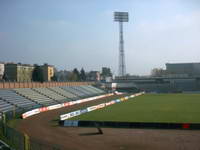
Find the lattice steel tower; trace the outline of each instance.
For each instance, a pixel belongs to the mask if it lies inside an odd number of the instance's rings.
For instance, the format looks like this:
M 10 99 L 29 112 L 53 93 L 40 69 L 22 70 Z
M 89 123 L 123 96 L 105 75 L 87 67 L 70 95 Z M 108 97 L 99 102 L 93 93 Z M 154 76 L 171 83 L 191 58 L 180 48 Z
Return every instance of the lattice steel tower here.
M 114 12 L 114 21 L 119 22 L 119 64 L 118 68 L 119 66 L 118 75 L 121 76 L 125 76 L 126 74 L 125 56 L 124 49 L 123 31 L 123 22 L 127 22 L 129 21 L 128 12 Z

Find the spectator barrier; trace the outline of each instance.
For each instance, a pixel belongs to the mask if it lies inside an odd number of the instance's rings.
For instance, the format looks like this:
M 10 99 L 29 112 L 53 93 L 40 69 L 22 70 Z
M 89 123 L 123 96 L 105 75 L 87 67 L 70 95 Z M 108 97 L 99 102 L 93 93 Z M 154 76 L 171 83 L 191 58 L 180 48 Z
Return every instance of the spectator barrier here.
M 42 82 L 44 83 L 38 82 L 0 82 L 0 89 L 6 89 L 21 88 L 34 88 L 47 87 L 51 87 L 66 86 L 73 86 L 88 85 L 92 85 L 96 83 L 94 82 Z
M 60 125 L 62 126 L 69 127 L 95 127 L 98 125 L 99 127 L 122 128 L 133 128 L 150 129 L 176 129 L 193 130 L 199 130 L 200 128 L 200 124 L 198 123 L 165 123 L 147 122 L 123 122 L 105 121 L 82 121 L 70 120 L 66 120 L 64 121 L 60 121 Z
M 43 107 L 31 110 L 31 111 L 26 112 L 22 114 L 22 118 L 24 119 L 33 115 L 38 114 L 42 112 L 45 112 L 50 110 L 59 109 L 59 108 L 71 106 L 77 104 L 86 102 L 94 100 L 101 98 L 103 98 L 114 95 L 113 93 L 109 93 L 109 94 L 102 95 L 93 97 L 85 98 L 80 100 L 72 101 L 60 104 L 52 105 L 47 107 Z
M 13 149 L 8 145 L 4 142 L 0 140 L 0 150 L 2 149 L 3 150 L 15 150 Z
M 28 136 L 27 134 L 23 133 L 20 132 L 13 128 L 9 127 L 10 126 L 6 123 L 10 120 L 18 117 L 21 113 L 18 114 L 10 112 L 5 112 L 7 113 L 4 113 L 1 120 L 0 121 L 0 138 L 5 142 L 1 144 L 1 140 L 0 143 L 0 149 L 11 150 L 60 150 L 62 149 L 61 146 L 52 144 L 53 143 L 48 143 L 43 141 L 39 141 Z M 10 145 L 10 147 L 6 146 L 9 145 Z M 6 143 L 8 144 L 5 144 Z
M 119 99 L 113 100 L 109 102 L 89 107 L 88 107 L 85 109 L 83 109 L 64 114 L 60 116 L 60 120 L 59 124 L 62 126 L 67 127 L 96 127 L 97 125 L 100 127 L 128 128 L 141 128 L 160 129 L 184 129 L 189 130 L 187 129 L 194 130 L 199 130 L 200 128 L 200 124 L 198 123 L 166 123 L 148 122 L 126 122 L 108 121 L 84 121 L 70 120 L 66 120 L 68 119 L 82 114 L 85 113 L 99 109 L 100 109 L 107 106 L 127 100 L 130 98 L 144 94 L 144 92 L 140 93 L 134 94 L 133 95 L 124 97 Z
M 134 97 L 139 96 L 145 93 L 143 92 L 139 93 L 137 93 L 129 96 L 123 97 L 115 100 L 109 101 L 111 102 L 104 103 L 97 105 L 89 107 L 88 107 L 85 109 L 83 109 L 71 112 L 66 114 L 60 115 L 60 120 L 62 121 L 73 117 L 78 116 L 84 113 L 85 113 L 99 109 L 100 109 L 107 106 L 112 105 L 116 103 L 118 103 L 129 99 Z

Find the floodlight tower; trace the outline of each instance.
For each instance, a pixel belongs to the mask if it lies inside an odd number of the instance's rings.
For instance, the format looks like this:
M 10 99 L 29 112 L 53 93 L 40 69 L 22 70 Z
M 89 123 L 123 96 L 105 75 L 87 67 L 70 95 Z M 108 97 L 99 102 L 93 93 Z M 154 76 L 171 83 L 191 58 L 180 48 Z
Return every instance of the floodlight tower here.
M 125 58 L 124 47 L 123 32 L 123 22 L 127 22 L 129 21 L 128 12 L 114 12 L 114 21 L 119 22 L 119 66 L 118 70 L 119 68 L 118 72 L 119 74 L 117 75 L 121 76 L 125 76 L 126 72 Z

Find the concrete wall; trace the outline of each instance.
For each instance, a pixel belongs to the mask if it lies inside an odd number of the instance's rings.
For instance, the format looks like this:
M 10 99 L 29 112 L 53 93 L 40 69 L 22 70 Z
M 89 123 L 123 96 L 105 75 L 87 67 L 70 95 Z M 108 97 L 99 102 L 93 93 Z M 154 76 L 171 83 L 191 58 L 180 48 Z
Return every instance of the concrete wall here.
M 166 70 L 168 74 L 180 74 L 184 75 L 187 74 L 189 76 L 199 76 L 200 74 L 200 63 L 179 63 L 175 64 L 177 63 L 173 64 L 167 63 L 166 66 Z
M 42 82 L 44 83 L 36 82 L 25 82 L 21 83 L 17 82 L 3 82 L 1 83 L 0 84 L 0 89 L 5 88 L 5 89 L 12 88 L 32 88 L 45 87 L 49 87 L 64 86 L 72 86 L 87 85 L 91 85 L 95 83 L 93 82 Z
M 127 80 L 122 80 L 114 81 L 118 84 L 116 85 L 121 85 L 121 88 L 125 88 L 125 87 L 129 88 L 134 87 L 143 91 L 143 90 L 147 92 L 175 92 L 196 91 L 200 91 L 200 78 L 154 78 L 156 79 L 150 78 L 145 78 L 143 79 L 139 78 L 141 79 Z M 131 84 L 132 82 L 132 86 Z

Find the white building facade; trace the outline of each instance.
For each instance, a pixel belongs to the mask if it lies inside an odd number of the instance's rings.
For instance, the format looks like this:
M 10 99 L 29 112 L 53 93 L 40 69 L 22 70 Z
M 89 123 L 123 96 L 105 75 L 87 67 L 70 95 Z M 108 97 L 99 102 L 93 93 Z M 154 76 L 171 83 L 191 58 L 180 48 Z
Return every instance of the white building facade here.
M 0 63 L 0 80 L 2 80 L 4 74 L 5 68 L 4 66 L 6 66 L 2 63 Z

